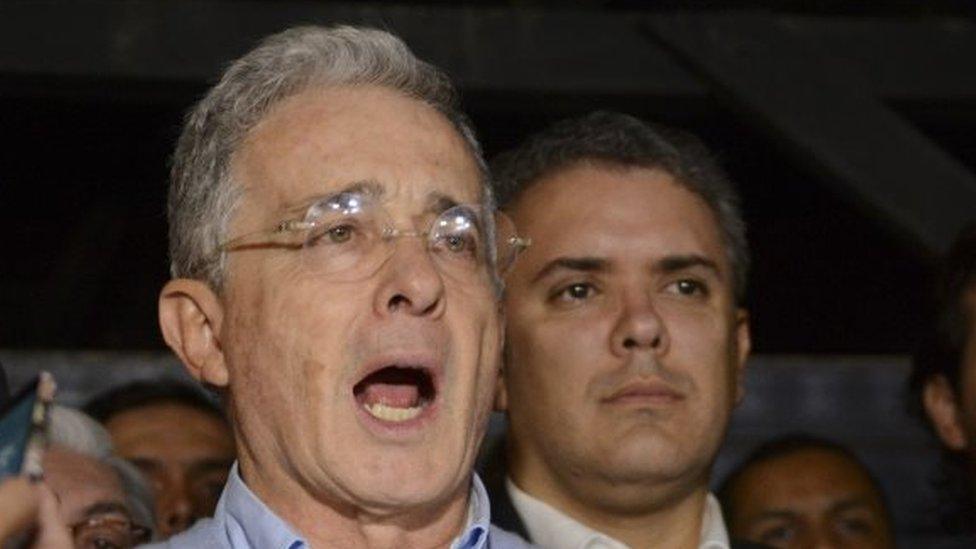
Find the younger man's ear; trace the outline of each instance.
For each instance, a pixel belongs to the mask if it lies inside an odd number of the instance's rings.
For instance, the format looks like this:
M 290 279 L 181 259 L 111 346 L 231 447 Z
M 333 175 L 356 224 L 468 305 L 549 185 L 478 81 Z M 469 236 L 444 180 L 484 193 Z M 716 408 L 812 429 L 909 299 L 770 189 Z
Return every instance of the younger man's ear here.
M 184 279 L 173 279 L 164 286 L 159 297 L 159 320 L 162 333 L 167 344 L 177 355 L 192 376 L 202 383 L 216 387 L 226 387 L 229 377 L 220 339 L 223 311 L 218 297 L 208 284 L 200 280 Z
M 945 375 L 938 374 L 929 378 L 924 385 L 922 395 L 923 405 L 934 429 L 941 440 L 950 450 L 957 451 L 965 449 L 968 445 L 967 435 L 962 423 L 961 412 L 955 392 Z
M 735 313 L 735 332 L 734 336 L 736 340 L 735 358 L 736 362 L 735 382 L 736 386 L 735 395 L 735 402 L 739 403 L 745 395 L 745 376 L 746 366 L 751 350 L 751 334 L 749 312 L 742 308 L 738 308 Z

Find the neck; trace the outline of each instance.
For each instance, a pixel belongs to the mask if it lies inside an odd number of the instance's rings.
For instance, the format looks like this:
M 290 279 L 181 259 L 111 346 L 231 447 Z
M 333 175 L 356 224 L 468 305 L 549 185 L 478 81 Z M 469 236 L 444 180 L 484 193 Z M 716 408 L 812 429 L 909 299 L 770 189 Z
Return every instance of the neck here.
M 696 549 L 700 543 L 703 514 L 707 493 L 704 489 L 689 494 L 680 500 L 654 511 L 631 516 L 623 516 L 614 512 L 596 508 L 584 508 L 579 516 L 574 518 L 592 528 L 618 540 L 631 547 L 662 549 Z
M 242 478 L 255 495 L 280 518 L 288 524 L 314 548 L 387 548 L 391 547 L 418 548 L 448 547 L 455 538 L 463 532 L 468 513 L 469 487 L 467 483 L 445 502 L 430 505 L 399 508 L 370 509 L 312 493 L 287 475 L 268 475 L 264 469 L 255 466 L 243 458 L 239 465 Z
M 700 543 L 703 517 L 707 498 L 707 474 L 695 478 L 669 482 L 612 482 L 601 479 L 589 479 L 584 486 L 567 486 L 544 472 L 534 470 L 524 467 L 510 467 L 509 472 L 514 483 L 522 490 L 592 529 L 614 538 L 632 547 L 659 549 L 697 549 Z

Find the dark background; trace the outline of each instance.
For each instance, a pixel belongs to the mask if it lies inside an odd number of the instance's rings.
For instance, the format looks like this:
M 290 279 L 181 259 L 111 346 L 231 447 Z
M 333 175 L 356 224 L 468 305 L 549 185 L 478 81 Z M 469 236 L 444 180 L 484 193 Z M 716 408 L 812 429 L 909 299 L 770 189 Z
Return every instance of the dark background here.
M 455 75 L 489 157 L 555 120 L 599 108 L 619 110 L 698 133 L 718 155 L 742 191 L 754 263 L 749 294 L 756 350 L 761 353 L 826 354 L 889 354 L 910 352 L 928 313 L 928 286 L 936 256 L 967 215 L 959 207 L 976 195 L 976 33 L 969 2 L 710 2 L 528 2 L 359 4 L 315 2 L 10 2 L 0 5 L 0 228 L 4 229 L 0 278 L 0 349 L 161 349 L 155 318 L 156 293 L 167 278 L 165 200 L 168 157 L 184 114 L 229 60 L 250 48 L 257 38 L 295 23 L 367 22 L 400 32 L 417 52 Z M 746 48 L 731 74 L 743 76 L 745 88 L 696 66 L 652 30 L 673 15 L 690 29 Z M 876 109 L 911 139 L 888 139 L 891 128 L 861 111 Z M 919 190 L 936 205 L 910 211 Z M 917 139 L 939 154 L 916 159 Z M 891 215 L 891 204 L 909 203 L 909 213 Z M 895 166 L 895 174 L 869 172 L 877 166 Z M 773 100 L 749 93 L 765 86 Z M 854 97 L 869 109 L 842 106 Z M 851 136 L 851 143 L 836 143 L 836 132 Z M 882 192 L 871 191 L 872 178 L 880 180 Z
M 489 157 L 557 119 L 609 108 L 693 131 L 716 152 L 742 191 L 753 259 L 748 298 L 756 355 L 746 373 L 747 396 L 737 410 L 715 469 L 715 482 L 758 443 L 774 435 L 802 429 L 850 445 L 882 480 L 904 547 L 932 548 L 939 534 L 937 511 L 938 448 L 907 408 L 904 390 L 911 352 L 930 312 L 929 288 L 938 257 L 958 229 L 976 216 L 976 1 L 754 1 L 424 2 L 356 3 L 256 1 L 16 1 L 0 2 L 0 353 L 16 387 L 44 368 L 56 373 L 62 403 L 76 404 L 112 383 L 180 373 L 174 357 L 164 349 L 156 326 L 156 295 L 167 278 L 165 201 L 168 158 L 185 113 L 229 63 L 264 36 L 296 24 L 366 23 L 395 31 L 422 57 L 445 69 L 457 82 Z

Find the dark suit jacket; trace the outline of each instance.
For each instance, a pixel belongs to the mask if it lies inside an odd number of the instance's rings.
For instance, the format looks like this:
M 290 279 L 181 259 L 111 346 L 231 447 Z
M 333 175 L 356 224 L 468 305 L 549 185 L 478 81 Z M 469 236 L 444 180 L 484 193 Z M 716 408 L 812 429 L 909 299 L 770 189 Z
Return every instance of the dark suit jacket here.
M 489 495 L 490 500 L 491 522 L 501 528 L 515 533 L 531 543 L 533 541 L 529 535 L 521 518 L 514 506 L 505 485 L 507 467 L 505 462 L 504 441 L 499 440 L 497 445 L 491 448 L 487 448 L 487 453 L 480 475 Z M 767 546 L 750 542 L 735 540 L 731 540 L 730 549 L 769 549 Z

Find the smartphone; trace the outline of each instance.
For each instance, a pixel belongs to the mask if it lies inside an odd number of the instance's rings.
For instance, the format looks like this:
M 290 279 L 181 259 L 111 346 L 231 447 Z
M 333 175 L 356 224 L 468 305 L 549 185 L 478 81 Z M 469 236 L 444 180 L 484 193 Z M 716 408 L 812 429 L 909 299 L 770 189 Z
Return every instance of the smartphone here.
M 8 402 L 0 412 L 0 479 L 14 475 L 26 475 L 40 477 L 43 473 L 41 462 L 46 441 L 47 411 L 53 398 L 54 388 L 53 379 L 49 373 L 42 372 Z

